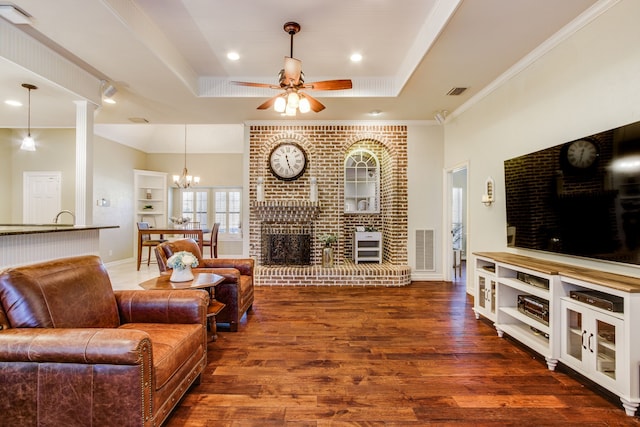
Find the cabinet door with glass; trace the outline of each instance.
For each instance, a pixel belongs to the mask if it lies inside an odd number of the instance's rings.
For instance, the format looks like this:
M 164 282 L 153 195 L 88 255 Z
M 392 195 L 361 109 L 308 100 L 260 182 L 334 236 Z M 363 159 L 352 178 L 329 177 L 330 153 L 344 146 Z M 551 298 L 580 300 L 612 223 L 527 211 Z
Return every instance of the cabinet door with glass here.
M 379 186 L 380 172 L 378 158 L 370 151 L 363 149 L 358 149 L 348 154 L 345 161 L 345 185 L 344 189 L 345 201 L 345 206 L 344 208 L 346 213 L 379 213 Z
M 596 381 L 612 391 L 619 391 L 619 380 L 625 381 L 627 374 L 624 370 L 621 359 L 624 354 L 623 327 L 624 321 L 612 314 L 604 313 L 603 310 L 594 309 L 564 298 L 561 303 L 563 314 L 563 325 L 561 352 L 561 359 L 564 363 Z
M 476 278 L 477 276 L 476 290 L 477 288 L 476 303 L 474 310 L 477 318 L 481 315 L 493 321 L 496 321 L 496 281 L 494 276 L 478 272 Z

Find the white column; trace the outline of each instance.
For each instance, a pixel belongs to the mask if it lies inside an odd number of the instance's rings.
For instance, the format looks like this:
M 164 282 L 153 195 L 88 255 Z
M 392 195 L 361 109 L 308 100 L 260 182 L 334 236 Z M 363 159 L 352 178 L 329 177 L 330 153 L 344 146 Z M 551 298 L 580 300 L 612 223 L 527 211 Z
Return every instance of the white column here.
M 76 225 L 89 225 L 93 224 L 93 202 L 92 204 L 93 193 L 93 118 L 95 106 L 87 101 L 75 101 L 76 105 L 76 173 L 75 209 Z

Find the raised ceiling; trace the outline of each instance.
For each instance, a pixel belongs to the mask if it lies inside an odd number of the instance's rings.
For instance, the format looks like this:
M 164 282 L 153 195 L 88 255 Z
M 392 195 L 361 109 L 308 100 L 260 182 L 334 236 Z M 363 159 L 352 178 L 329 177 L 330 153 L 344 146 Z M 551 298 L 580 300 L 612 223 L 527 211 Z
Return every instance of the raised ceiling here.
M 303 29 L 294 38 L 294 56 L 302 60 L 306 81 L 351 78 L 354 86 L 353 90 L 313 93 L 328 107 L 320 113 L 309 113 L 285 120 L 359 121 L 370 120 L 399 121 L 432 120 L 437 110 L 455 112 L 488 89 L 533 51 L 569 29 L 574 29 L 612 0 L 388 0 L 246 1 L 230 0 L 17 0 L 12 3 L 32 16 L 31 24 L 16 27 L 58 50 L 98 79 L 108 80 L 117 87 L 116 105 L 100 105 L 95 115 L 96 130 L 121 135 L 121 141 L 149 152 L 181 151 L 183 146 L 159 141 L 168 133 L 166 125 L 179 125 L 173 130 L 182 136 L 184 123 L 238 125 L 246 122 L 284 120 L 277 112 L 256 110 L 257 105 L 277 93 L 273 90 L 230 86 L 229 81 L 238 80 L 277 84 L 277 74 L 289 52 L 289 36 L 282 29 L 284 22 L 297 21 Z M 76 118 L 75 105 L 78 95 L 0 56 L 0 101 L 11 98 L 26 101 L 26 90 L 19 85 L 27 81 L 40 87 L 32 96 L 33 127 L 74 127 Z M 0 106 L 0 127 L 26 128 L 25 110 L 4 105 Z M 461 96 L 446 95 L 454 87 L 468 88 Z M 348 59 L 355 51 L 363 55 L 362 61 L 354 64 Z M 232 62 L 225 57 L 230 50 L 239 53 L 240 59 Z M 148 125 L 133 125 L 131 118 L 147 119 Z M 134 139 L 126 131 L 145 126 Z M 373 118 L 369 113 L 375 109 L 383 113 Z M 208 151 L 203 146 L 194 151 Z

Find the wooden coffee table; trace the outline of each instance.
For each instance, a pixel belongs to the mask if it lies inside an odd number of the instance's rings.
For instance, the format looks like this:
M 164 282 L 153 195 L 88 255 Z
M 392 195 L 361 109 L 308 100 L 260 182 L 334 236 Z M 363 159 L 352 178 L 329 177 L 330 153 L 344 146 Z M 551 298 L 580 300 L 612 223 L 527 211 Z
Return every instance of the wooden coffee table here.
M 147 290 L 195 289 L 203 289 L 208 291 L 210 296 L 210 300 L 207 312 L 208 335 L 209 341 L 215 341 L 217 338 L 217 329 L 215 317 L 226 305 L 220 302 L 215 299 L 215 287 L 224 280 L 224 276 L 210 273 L 202 273 L 194 272 L 194 280 L 186 282 L 170 282 L 170 275 L 163 275 L 140 283 L 139 286 Z

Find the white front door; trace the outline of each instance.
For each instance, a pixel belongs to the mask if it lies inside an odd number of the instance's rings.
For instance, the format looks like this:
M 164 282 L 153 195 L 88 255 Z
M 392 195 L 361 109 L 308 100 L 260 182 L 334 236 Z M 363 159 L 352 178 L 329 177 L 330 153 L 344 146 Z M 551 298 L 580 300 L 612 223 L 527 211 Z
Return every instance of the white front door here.
M 52 223 L 54 218 L 61 208 L 61 172 L 57 171 L 34 171 L 30 172 L 24 172 L 23 177 L 23 224 L 35 224 Z

